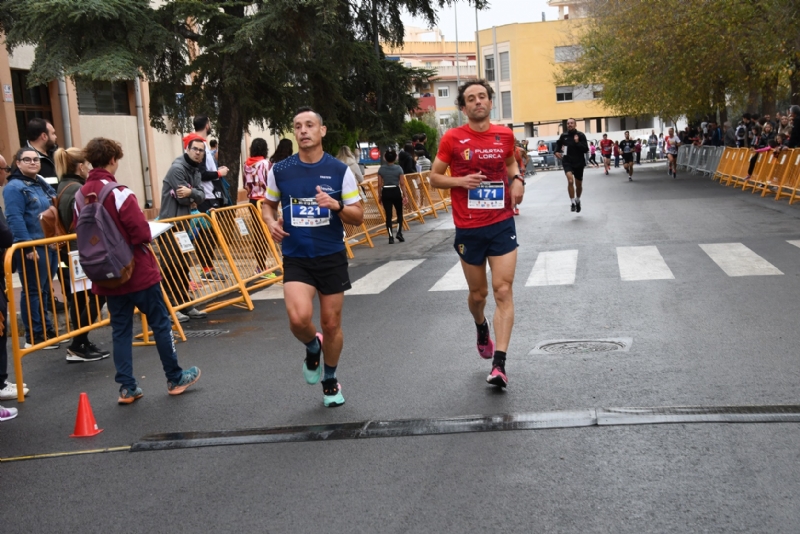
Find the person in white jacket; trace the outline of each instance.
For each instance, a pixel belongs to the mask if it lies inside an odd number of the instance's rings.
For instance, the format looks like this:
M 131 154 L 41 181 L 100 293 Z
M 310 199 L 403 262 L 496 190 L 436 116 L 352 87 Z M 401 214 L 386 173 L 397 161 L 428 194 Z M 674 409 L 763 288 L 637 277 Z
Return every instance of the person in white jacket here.
M 356 178 L 358 184 L 362 184 L 364 177 L 357 160 L 349 146 L 346 145 L 341 147 L 336 157 L 340 161 L 347 165 Z

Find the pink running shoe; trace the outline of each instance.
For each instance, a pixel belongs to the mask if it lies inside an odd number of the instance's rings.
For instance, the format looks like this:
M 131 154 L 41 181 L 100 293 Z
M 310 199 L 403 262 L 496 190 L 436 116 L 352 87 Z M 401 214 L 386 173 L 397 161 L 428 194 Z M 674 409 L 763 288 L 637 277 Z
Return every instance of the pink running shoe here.
M 494 365 L 491 372 L 487 377 L 486 381 L 488 383 L 502 388 L 507 387 L 508 383 L 507 377 L 503 369 L 500 366 Z
M 480 335 L 478 335 L 477 345 L 477 349 L 479 354 L 481 358 L 485 359 L 489 359 L 493 358 L 495 350 L 495 342 L 491 339 L 491 335 L 487 333 L 486 338 L 482 340 Z

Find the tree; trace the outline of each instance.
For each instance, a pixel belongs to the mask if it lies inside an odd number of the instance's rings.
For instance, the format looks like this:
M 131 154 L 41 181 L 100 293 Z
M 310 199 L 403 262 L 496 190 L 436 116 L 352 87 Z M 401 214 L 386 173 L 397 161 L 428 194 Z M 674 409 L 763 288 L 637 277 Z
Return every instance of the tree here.
M 724 121 L 728 104 L 754 111 L 760 106 L 767 110 L 775 106 L 776 94 L 787 78 L 786 51 L 793 49 L 787 44 L 798 38 L 797 7 L 792 0 L 708 0 L 701 2 L 686 0 L 665 0 L 655 3 L 610 0 L 593 2 L 590 6 L 590 17 L 579 22 L 574 38 L 582 52 L 575 62 L 562 64 L 557 83 L 579 85 L 603 85 L 603 103 L 621 114 L 657 114 L 666 118 L 705 116 L 720 114 Z
M 408 90 L 423 73 L 386 60 L 376 42 L 402 43 L 404 30 L 400 15 L 403 10 L 435 24 L 435 8 L 454 3 L 448 0 L 169 0 L 154 8 L 148 0 L 17 0 L 0 3 L 0 22 L 6 32 L 9 52 L 23 43 L 36 46 L 36 54 L 29 78 L 31 85 L 64 76 L 79 76 L 89 80 L 128 80 L 141 76 L 151 81 L 151 123 L 159 129 L 187 128 L 187 118 L 200 113 L 210 116 L 220 142 L 220 162 L 238 176 L 242 134 L 252 122 L 280 133 L 289 127 L 296 107 L 310 104 L 322 114 L 334 134 L 326 146 L 340 139 L 336 133 L 360 131 L 366 135 L 388 140 L 400 132 L 405 115 L 418 105 Z M 471 4 L 483 7 L 487 0 L 471 0 Z

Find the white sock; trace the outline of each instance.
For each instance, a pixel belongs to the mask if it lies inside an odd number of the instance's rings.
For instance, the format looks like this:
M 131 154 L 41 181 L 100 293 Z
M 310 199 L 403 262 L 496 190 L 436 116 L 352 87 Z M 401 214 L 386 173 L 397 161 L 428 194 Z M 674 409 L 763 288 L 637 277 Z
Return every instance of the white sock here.
M 575 199 L 571 197 L 571 203 L 574 204 L 575 204 Z
M 580 197 L 578 197 L 580 196 L 576 197 L 576 203 L 580 203 Z

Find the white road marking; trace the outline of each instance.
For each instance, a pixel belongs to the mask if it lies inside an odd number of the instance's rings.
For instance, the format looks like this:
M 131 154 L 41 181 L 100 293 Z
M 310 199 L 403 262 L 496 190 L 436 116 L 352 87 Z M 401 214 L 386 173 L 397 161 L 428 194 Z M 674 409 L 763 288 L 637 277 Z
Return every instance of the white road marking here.
M 352 289 L 348 290 L 346 295 L 363 295 L 378 294 L 385 290 L 392 284 L 424 261 L 424 259 L 417 260 L 407 260 L 391 261 L 374 270 L 362 278 L 352 284 Z
M 436 283 L 429 291 L 466 291 L 469 289 L 460 261 L 459 261 L 441 278 Z M 487 273 L 491 272 L 487 261 L 486 267 Z
M 525 285 L 526 287 L 533 286 L 564 285 L 570 285 L 575 283 L 578 254 L 578 250 L 567 250 L 563 251 L 552 251 L 539 253 L 538 257 Z
M 699 245 L 709 256 L 727 275 L 732 277 L 747 276 L 783 275 L 783 273 L 763 258 L 741 243 L 718 243 L 716 244 L 703 244 Z
M 617 247 L 618 262 L 621 279 L 625 281 L 660 280 L 674 279 L 674 275 L 664 260 L 656 246 L 635 246 L 631 247 Z

